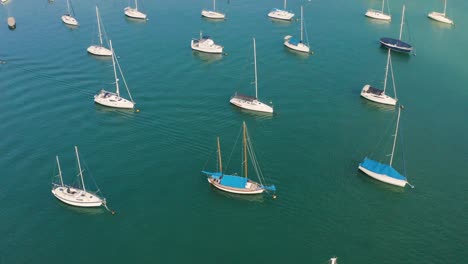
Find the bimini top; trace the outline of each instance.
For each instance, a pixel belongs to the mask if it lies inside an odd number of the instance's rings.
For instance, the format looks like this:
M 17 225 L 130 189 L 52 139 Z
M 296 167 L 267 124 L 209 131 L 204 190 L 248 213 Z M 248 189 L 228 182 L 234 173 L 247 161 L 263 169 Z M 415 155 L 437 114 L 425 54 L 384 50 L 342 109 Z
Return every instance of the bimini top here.
M 290 38 L 288 41 L 289 43 L 294 45 L 296 46 L 300 43 L 302 43 L 302 41 L 295 38 Z
M 400 180 L 402 180 L 406 181 L 408 179 L 402 175 L 395 170 L 395 169 L 388 165 L 380 163 L 376 161 L 369 159 L 366 157 L 362 163 L 360 163 L 360 166 L 365 168 L 366 169 L 375 173 L 380 174 Z
M 381 95 L 383 92 L 383 90 L 378 89 L 371 86 L 370 85 L 366 92 L 369 93 L 371 93 L 377 95 Z
M 381 38 L 380 41 L 381 42 L 385 43 L 389 45 L 394 45 L 394 46 L 407 48 L 409 49 L 413 47 L 409 44 L 400 40 L 391 38 Z

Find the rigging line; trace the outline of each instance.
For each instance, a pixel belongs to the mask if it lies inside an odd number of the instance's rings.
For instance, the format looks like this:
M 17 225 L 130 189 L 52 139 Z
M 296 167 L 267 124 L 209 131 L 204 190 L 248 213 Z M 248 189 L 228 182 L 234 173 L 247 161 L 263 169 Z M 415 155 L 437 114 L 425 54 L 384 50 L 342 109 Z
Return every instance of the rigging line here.
M 390 68 L 391 72 L 392 80 L 394 90 L 394 94 L 396 100 L 397 99 L 396 88 L 394 75 L 392 61 L 390 58 Z
M 390 10 L 389 1 L 388 0 L 386 1 L 389 15 L 391 16 Z
M 125 78 L 121 69 L 120 63 L 118 61 L 117 56 L 115 56 L 115 60 L 117 63 L 118 68 L 124 83 L 130 99 L 133 103 L 134 102 L 130 92 Z
M 205 170 L 206 166 L 211 159 L 212 158 L 213 152 L 215 152 L 213 149 L 210 154 L 209 154 L 207 159 L 203 167 L 203 170 Z
M 401 148 L 400 146 L 401 150 L 403 163 L 403 170 L 405 177 L 409 176 L 407 174 L 406 165 L 405 150 L 404 137 L 403 130 L 403 126 L 400 122 L 399 134 L 399 138 L 401 143 L 400 142 Z
M 234 151 L 235 147 L 236 146 L 242 130 L 242 127 L 241 127 L 234 145 L 231 151 L 227 164 L 225 167 L 225 170 L 226 172 L 229 167 L 230 162 Z
M 394 115 L 394 116 L 391 123 L 390 121 L 387 125 L 387 129 L 386 127 L 385 133 L 382 133 L 380 138 L 377 144 L 375 144 L 374 150 L 373 148 L 369 154 L 371 157 L 375 153 L 377 149 L 381 148 L 382 144 L 382 143 L 389 133 L 389 132 L 392 127 L 392 123 L 393 125 L 395 118 L 396 120 L 396 115 Z
M 265 179 L 261 170 L 261 168 L 255 153 L 253 148 L 252 141 L 248 132 L 248 130 L 246 131 L 248 142 L 248 150 L 252 160 L 252 163 L 259 179 L 260 182 L 263 186 L 263 182 L 265 182 Z
M 89 171 L 87 174 L 90 176 L 87 178 L 91 178 L 97 191 L 95 192 L 96 194 L 101 193 L 102 196 L 104 196 L 104 195 L 97 184 L 90 170 Z M 80 160 L 83 165 L 83 167 L 88 168 L 89 168 L 84 160 Z M 83 171 L 84 173 L 84 170 Z

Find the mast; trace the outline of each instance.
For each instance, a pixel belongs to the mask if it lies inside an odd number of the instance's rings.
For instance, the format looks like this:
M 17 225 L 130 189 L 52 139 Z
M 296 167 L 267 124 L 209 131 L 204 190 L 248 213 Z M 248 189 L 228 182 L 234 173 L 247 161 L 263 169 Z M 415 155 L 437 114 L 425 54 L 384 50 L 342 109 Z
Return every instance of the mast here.
M 62 186 L 64 186 L 63 182 L 62 173 L 60 165 L 58 156 L 56 156 L 57 165 L 58 165 L 59 174 L 61 185 Z
M 388 72 L 389 65 L 390 59 L 390 55 L 391 51 L 392 50 L 388 49 L 388 54 L 386 68 L 384 83 L 384 95 L 385 93 L 387 84 Z
M 69 0 L 67 0 L 67 1 L 68 15 L 71 16 L 72 16 L 70 8 L 70 5 Z
M 216 1 L 217 0 L 213 0 L 213 11 L 217 10 L 216 9 L 216 3 L 215 5 Z
M 115 80 L 116 86 L 116 93 L 119 97 L 120 96 L 119 91 L 119 86 L 118 84 L 119 80 L 117 76 L 115 64 L 115 54 L 113 49 L 111 40 L 109 40 L 109 42 L 112 54 L 112 60 L 114 71 Z
M 447 0 L 445 0 L 444 3 L 444 7 L 443 16 L 447 15 L 446 14 L 446 8 Z
M 102 47 L 103 45 L 102 35 L 100 23 L 100 20 L 98 8 L 96 5 L 96 12 L 98 27 L 100 46 Z
M 80 175 L 83 189 L 86 193 L 86 191 L 83 178 L 82 171 L 79 158 L 78 150 L 77 146 L 75 146 L 75 150 L 77 158 L 78 165 L 79 167 Z
M 403 27 L 404 22 L 405 6 L 406 5 L 403 5 L 402 18 L 401 22 L 400 31 L 399 40 L 401 40 Z
M 135 10 L 138 11 L 138 7 L 137 0 L 135 0 Z
M 284 0 L 284 9 L 286 12 L 287 1 L 288 0 Z
M 253 38 L 254 54 L 254 63 L 255 79 L 255 98 L 258 98 L 258 86 L 257 81 L 258 83 L 257 76 L 257 72 L 256 55 L 256 47 L 255 38 Z
M 382 11 L 381 11 L 383 15 L 384 11 L 384 6 L 385 0 L 383 0 L 382 3 Z
M 246 179 L 248 176 L 248 172 L 247 155 L 247 148 L 246 131 L 246 125 L 244 121 L 243 124 L 243 140 L 244 154 L 244 174 Z
M 219 137 L 217 137 L 218 153 L 219 166 L 219 170 L 221 173 L 222 175 L 222 159 L 220 146 L 220 142 Z
M 397 139 L 399 123 L 400 118 L 401 106 L 399 108 L 398 114 L 396 127 L 394 139 L 392 150 L 391 156 L 390 163 L 389 165 L 391 166 L 392 165 L 394 153 Z
M 303 39 L 303 6 L 301 6 L 301 42 Z

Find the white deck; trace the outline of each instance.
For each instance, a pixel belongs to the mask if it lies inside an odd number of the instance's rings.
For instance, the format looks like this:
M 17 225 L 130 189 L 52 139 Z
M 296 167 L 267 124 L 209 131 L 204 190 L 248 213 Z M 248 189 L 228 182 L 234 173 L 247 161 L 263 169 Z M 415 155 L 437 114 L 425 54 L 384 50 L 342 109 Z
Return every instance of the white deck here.
M 225 19 L 225 14 L 218 12 L 210 10 L 202 10 L 201 15 L 204 17 L 212 19 Z
M 98 56 L 112 56 L 112 52 L 111 50 L 101 46 L 95 45 L 93 45 L 87 48 L 87 52 L 88 52 L 91 54 Z
M 439 22 L 445 23 L 448 24 L 452 24 L 453 26 L 454 22 L 451 19 L 447 18 L 444 13 L 434 12 L 432 12 L 428 14 L 428 17 Z
M 276 9 L 277 10 L 272 10 L 272 11 L 268 13 L 268 17 L 275 19 L 283 20 L 287 20 L 289 21 L 293 18 L 295 14 L 284 10 Z
M 52 192 L 56 198 L 65 203 L 71 205 L 79 207 L 98 207 L 103 204 L 104 200 L 98 196 L 92 193 L 71 187 L 67 186 L 55 186 L 52 190 Z
M 69 15 L 63 15 L 61 18 L 63 22 L 64 23 L 68 25 L 77 26 L 79 25 L 78 21 L 73 17 L 72 17 Z
M 208 178 L 208 182 L 215 187 L 223 191 L 230 192 L 228 193 L 243 194 L 259 194 L 264 192 L 264 188 L 260 188 L 259 184 L 250 180 L 249 179 L 245 187 L 246 188 L 237 188 L 225 186 L 219 183 L 219 181 L 212 178 Z
M 273 113 L 273 107 L 269 105 L 263 103 L 257 100 L 258 99 L 252 100 L 247 100 L 234 96 L 230 99 L 230 103 L 238 107 L 249 110 L 254 111 L 270 113 Z
M 140 19 L 147 19 L 147 15 L 141 12 L 136 9 L 130 7 L 126 7 L 124 10 L 125 15 L 131 18 Z
M 365 17 L 366 16 L 370 18 L 381 20 L 389 21 L 391 20 L 391 16 L 386 14 L 379 10 L 370 9 L 365 13 Z
M 397 100 L 389 96 L 382 92 L 383 93 L 379 95 L 369 92 L 368 91 L 371 86 L 367 84 L 363 87 L 363 88 L 361 92 L 361 96 L 371 101 L 378 103 L 389 105 L 396 105 Z
M 94 101 L 99 104 L 109 107 L 117 108 L 130 109 L 134 108 L 134 103 L 126 99 L 121 97 L 114 93 L 103 90 L 100 90 L 102 91 L 98 94 L 94 96 Z

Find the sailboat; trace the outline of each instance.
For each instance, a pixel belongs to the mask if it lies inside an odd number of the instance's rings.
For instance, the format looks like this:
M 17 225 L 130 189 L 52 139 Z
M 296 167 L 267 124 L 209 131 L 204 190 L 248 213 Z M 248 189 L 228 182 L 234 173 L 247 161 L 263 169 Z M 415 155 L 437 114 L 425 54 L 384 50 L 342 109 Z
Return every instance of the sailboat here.
M 191 42 L 191 48 L 194 50 L 206 53 L 219 54 L 223 53 L 223 46 L 217 44 L 208 36 L 203 36 L 202 32 L 200 32 L 200 35 L 199 39 L 192 39 Z
M 390 21 L 391 19 L 391 15 L 389 14 L 385 14 L 384 11 L 385 4 L 385 0 L 382 0 L 382 9 L 380 10 L 370 9 L 369 8 L 365 14 L 367 17 L 375 19 L 382 20 Z
M 56 156 L 57 165 L 58 165 L 60 183 L 53 183 L 52 193 L 56 198 L 65 203 L 73 206 L 82 207 L 98 207 L 102 205 L 106 206 L 106 199 L 100 196 L 96 193 L 86 190 L 86 189 L 83 177 L 83 171 L 81 167 L 77 146 L 75 146 L 75 151 L 79 170 L 79 174 L 81 186 L 80 187 L 76 187 L 64 184 L 58 156 Z
M 275 19 L 291 21 L 295 14 L 287 11 L 286 12 L 287 0 L 284 0 L 284 9 L 280 9 L 276 8 L 273 9 L 268 13 L 268 17 Z
M 64 14 L 61 18 L 63 22 L 64 23 L 68 25 L 77 26 L 79 25 L 78 21 L 73 17 L 72 10 L 70 2 L 70 0 L 67 0 L 67 5 L 68 13 Z
M 101 23 L 102 23 L 100 17 L 98 8 L 96 5 L 96 12 L 98 29 L 99 45 L 92 45 L 86 49 L 91 54 L 99 56 L 110 56 L 112 55 L 112 51 L 109 49 L 103 46 L 103 40 L 102 36 Z
M 112 54 L 112 60 L 116 87 L 116 91 L 115 93 L 103 90 L 101 90 L 98 94 L 94 96 L 94 102 L 109 107 L 130 109 L 134 108 L 135 103 L 132 98 L 124 77 L 119 64 L 115 55 L 115 53 L 112 47 L 112 43 L 113 42 L 109 41 Z M 119 80 L 117 76 L 116 68 L 116 64 L 117 64 L 121 75 L 130 98 L 130 101 L 120 96 L 119 84 Z
M 393 68 L 391 62 L 391 51 L 392 50 L 388 49 L 388 54 L 386 68 L 384 83 L 384 89 L 382 90 L 376 88 L 371 86 L 372 85 L 367 84 L 364 86 L 361 92 L 361 96 L 371 101 L 383 104 L 390 105 L 396 105 L 397 100 L 396 95 L 396 89 L 393 74 Z M 394 91 L 395 98 L 390 97 L 386 93 L 386 89 L 387 85 L 389 65 L 392 72 L 392 79 Z
M 223 19 L 225 18 L 225 14 L 216 11 L 216 0 L 213 0 L 213 10 L 202 10 L 201 15 L 203 17 L 209 18 L 212 19 Z
M 401 41 L 402 34 L 404 22 L 405 9 L 405 5 L 403 5 L 402 17 L 400 29 L 399 39 L 389 38 L 382 38 L 380 39 L 380 43 L 384 46 L 388 48 L 396 51 L 409 53 L 413 49 L 411 45 L 405 42 Z
M 454 24 L 453 20 L 452 20 L 447 17 L 446 16 L 446 10 L 447 0 L 444 0 L 444 9 L 443 13 L 436 12 L 432 12 L 428 14 L 428 17 L 432 19 L 443 23 L 450 24 L 454 25 Z
M 392 167 L 392 164 L 397 140 L 399 123 L 401 110 L 402 106 L 400 106 L 398 110 L 398 114 L 393 144 L 392 151 L 390 155 L 390 160 L 389 165 L 378 162 L 366 157 L 364 158 L 363 162 L 360 163 L 358 168 L 363 172 L 369 176 L 377 180 L 390 184 L 398 186 L 403 187 L 407 184 L 411 186 L 408 182 L 406 177 L 402 175 Z
M 253 38 L 254 56 L 254 60 L 255 82 L 255 97 L 239 94 L 237 92 L 231 97 L 230 102 L 232 104 L 238 107 L 249 110 L 269 113 L 273 113 L 273 107 L 262 102 L 258 100 L 258 85 L 257 74 L 256 53 L 256 49 L 255 38 Z
M 147 15 L 143 13 L 138 10 L 138 4 L 137 0 L 135 0 L 135 8 L 133 8 L 129 6 L 124 9 L 124 11 L 125 15 L 131 18 L 140 19 L 147 19 Z
M 217 150 L 218 167 L 216 172 L 201 171 L 208 176 L 208 182 L 215 187 L 226 192 L 238 194 L 259 194 L 265 191 L 276 191 L 275 185 L 263 185 L 264 179 L 252 146 L 245 122 L 244 121 L 242 126 L 243 130 L 243 159 L 242 163 L 243 167 L 243 176 L 224 174 L 222 164 L 222 158 L 219 137 L 217 139 L 217 144 L 218 152 Z M 259 182 L 256 182 L 248 178 L 248 156 L 250 157 L 253 167 L 258 175 Z
M 309 46 L 303 43 L 303 8 L 301 5 L 301 36 L 300 40 L 298 40 L 289 35 L 284 38 L 285 42 L 284 43 L 285 46 L 293 50 L 299 51 L 302 52 L 309 53 L 310 49 Z

